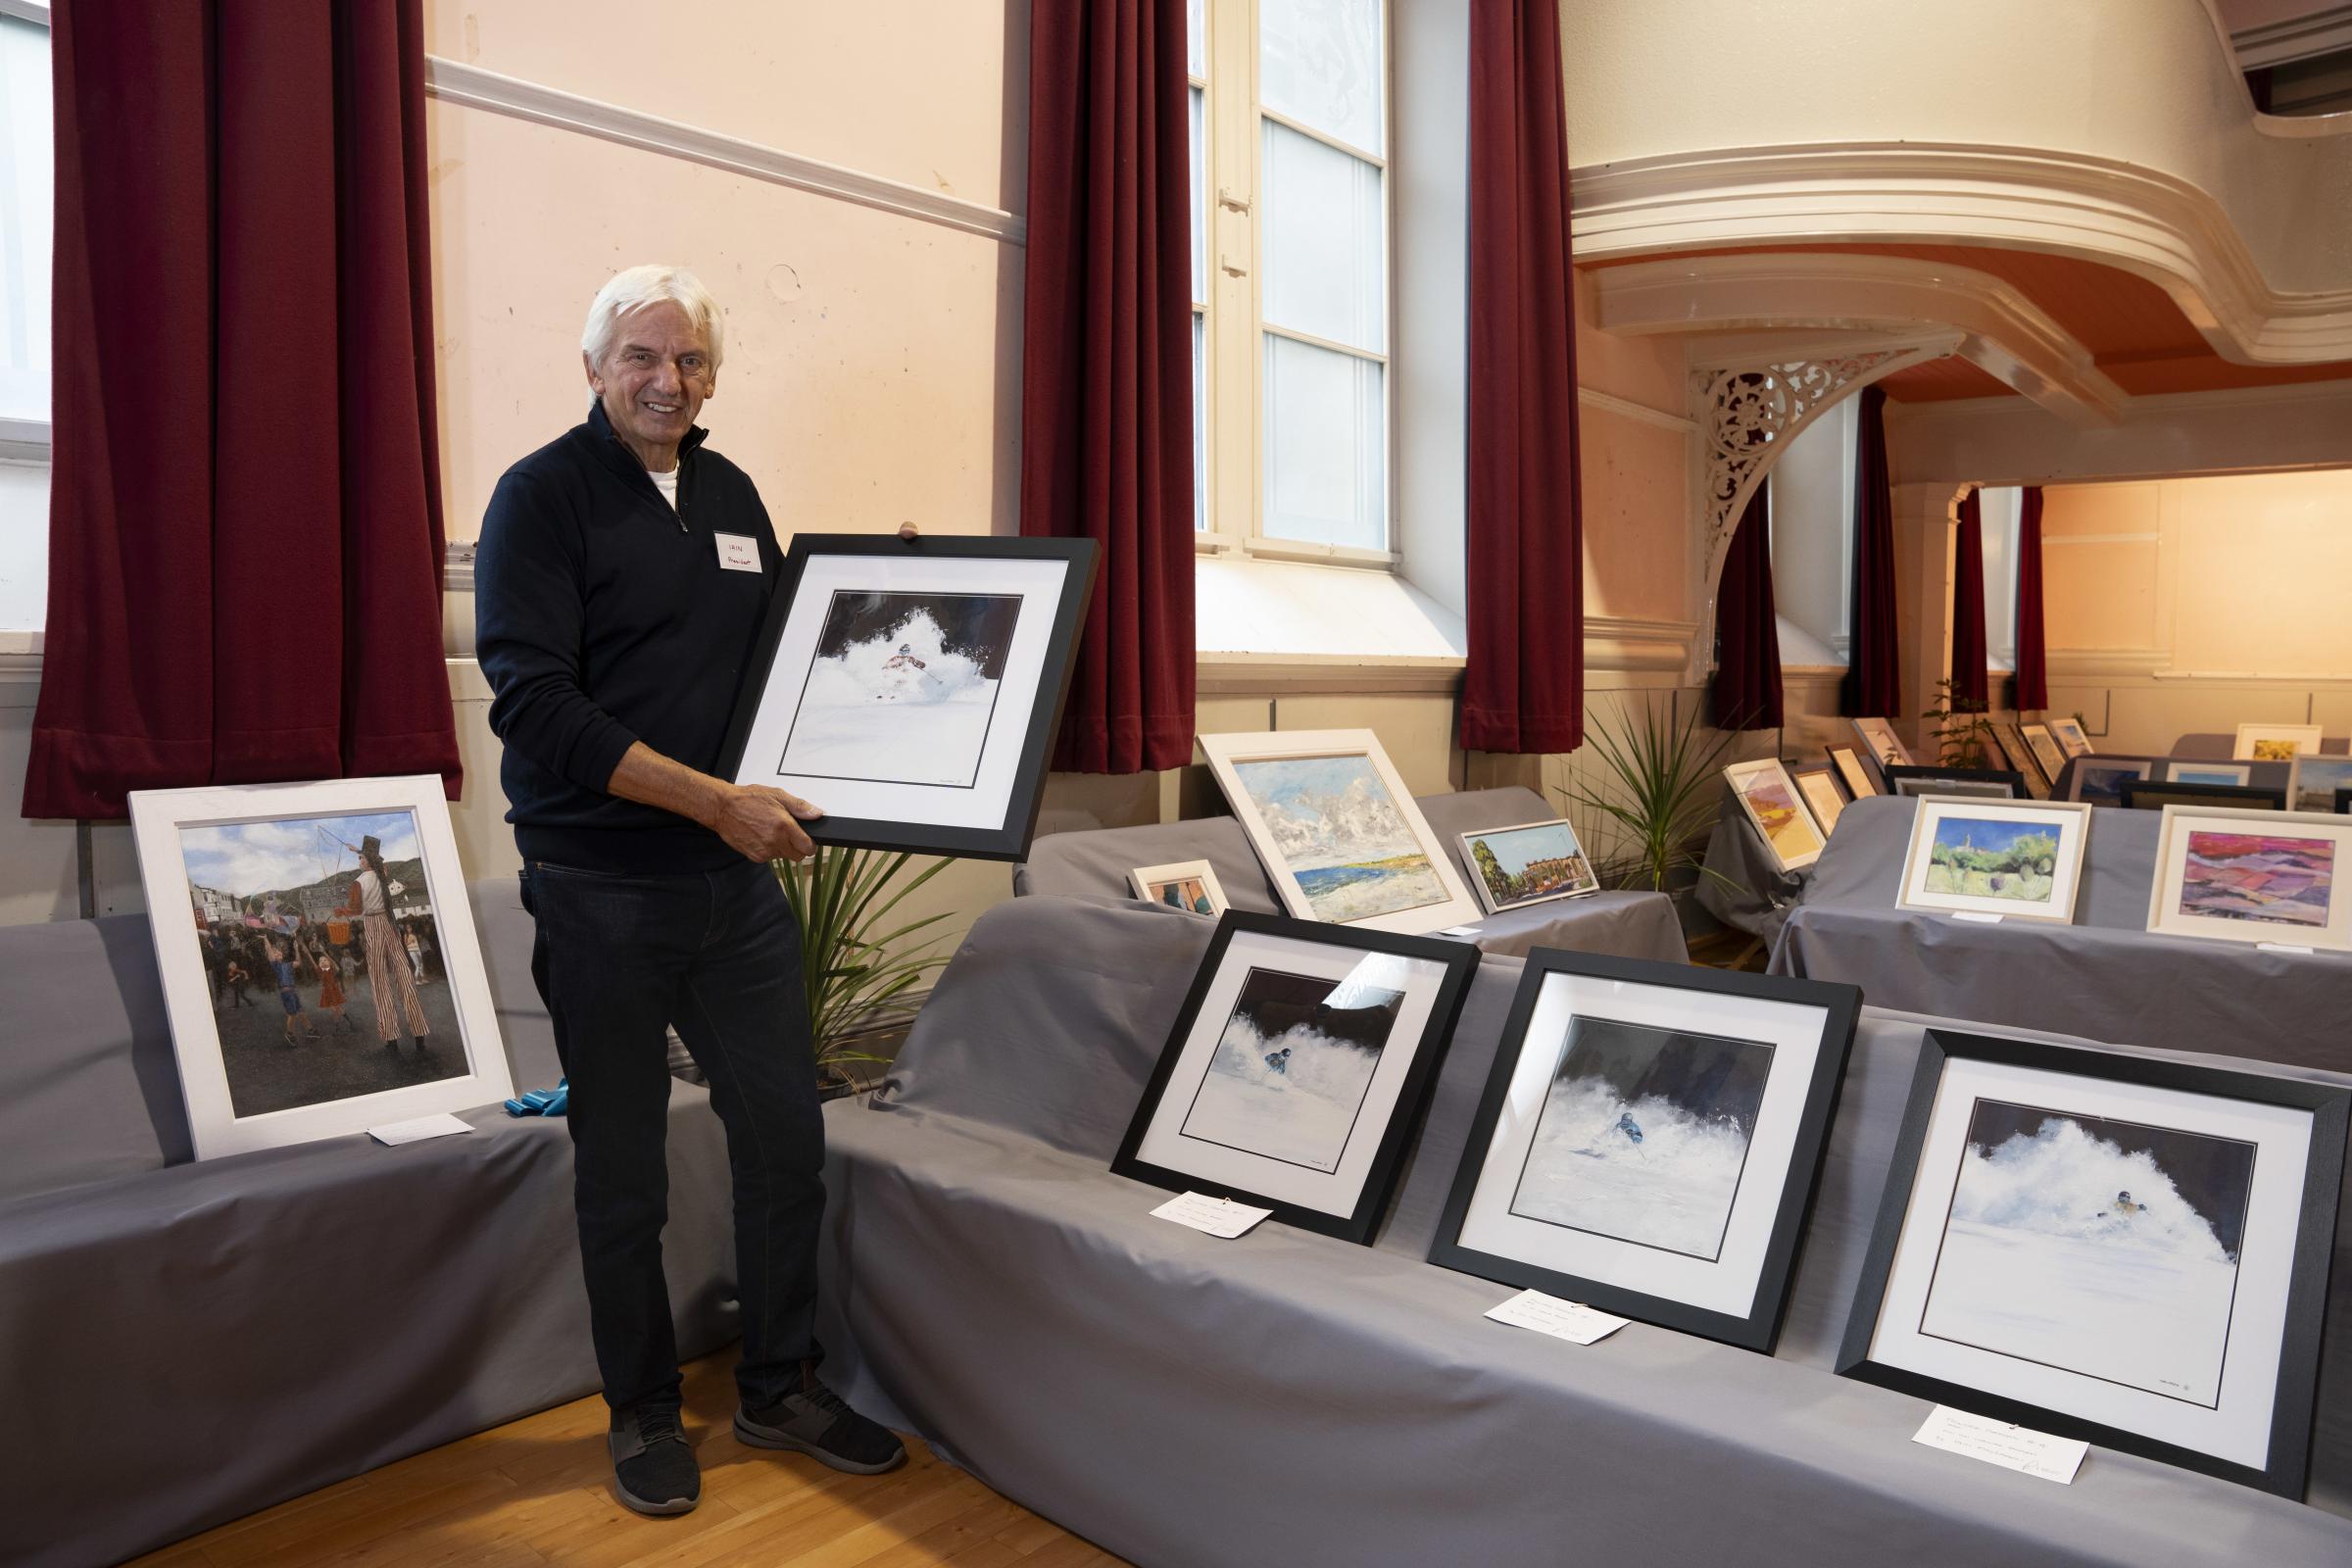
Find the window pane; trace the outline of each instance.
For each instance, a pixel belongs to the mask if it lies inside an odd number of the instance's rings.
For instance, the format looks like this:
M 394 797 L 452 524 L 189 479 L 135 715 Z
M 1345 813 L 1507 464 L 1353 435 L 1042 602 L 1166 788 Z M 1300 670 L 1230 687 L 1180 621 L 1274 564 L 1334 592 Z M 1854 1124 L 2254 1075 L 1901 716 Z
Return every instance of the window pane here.
M 1204 0 L 1187 0 L 1188 75 L 1206 78 L 1204 26 Z
M 1194 475 L 1196 531 L 1205 530 L 1207 523 L 1205 513 L 1206 478 L 1205 354 L 1205 314 L 1197 310 L 1192 317 L 1193 412 L 1194 423 Z
M 53 215 L 53 131 L 48 29 L 18 19 L 0 19 L 0 416 L 47 422 L 50 416 L 50 310 Z
M 1379 550 L 1387 548 L 1384 368 L 1377 364 L 1267 333 L 1265 342 L 1265 487 L 1263 531 L 1270 537 Z
M 1385 157 L 1381 0 L 1260 0 L 1260 100 L 1264 107 L 1350 144 Z
M 1385 352 L 1385 251 L 1380 169 L 1270 121 L 1262 121 L 1264 273 L 1263 311 L 1265 321 L 1376 353 Z
M 1206 239 L 1208 191 L 1206 187 L 1204 145 L 1204 92 L 1197 87 L 1190 90 L 1190 174 L 1192 194 L 1192 297 L 1196 303 L 1205 303 L 1207 296 Z

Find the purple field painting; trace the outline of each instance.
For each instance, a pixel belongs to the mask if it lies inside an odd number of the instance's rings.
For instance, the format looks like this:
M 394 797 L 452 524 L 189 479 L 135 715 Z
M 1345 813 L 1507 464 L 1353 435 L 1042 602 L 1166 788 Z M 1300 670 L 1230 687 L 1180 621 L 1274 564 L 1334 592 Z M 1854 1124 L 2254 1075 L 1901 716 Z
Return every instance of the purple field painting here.
M 2180 912 L 2202 916 L 2306 926 L 2326 926 L 2331 897 L 2333 845 L 2331 841 L 2257 833 L 2190 832 L 2180 903 Z

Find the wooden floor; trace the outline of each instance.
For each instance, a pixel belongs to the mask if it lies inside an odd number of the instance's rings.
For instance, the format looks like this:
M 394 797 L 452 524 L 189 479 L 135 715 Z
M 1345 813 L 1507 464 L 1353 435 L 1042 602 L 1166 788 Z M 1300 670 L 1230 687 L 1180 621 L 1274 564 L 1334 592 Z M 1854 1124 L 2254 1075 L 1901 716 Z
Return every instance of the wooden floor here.
M 297 1568 L 329 1564 L 391 1568 L 531 1568 L 542 1563 L 603 1568 L 658 1563 L 677 1568 L 912 1568 L 951 1563 L 959 1568 L 1123 1568 L 1118 1559 L 1000 1496 L 909 1440 L 909 1463 L 888 1476 L 858 1477 L 836 1473 L 806 1457 L 745 1447 L 732 1435 L 732 1348 L 686 1368 L 686 1426 L 703 1470 L 703 1499 L 693 1514 L 654 1520 L 626 1510 L 613 1498 L 605 1441 L 607 1410 L 593 1396 L 445 1446 L 293 1500 L 135 1560 L 139 1568 Z

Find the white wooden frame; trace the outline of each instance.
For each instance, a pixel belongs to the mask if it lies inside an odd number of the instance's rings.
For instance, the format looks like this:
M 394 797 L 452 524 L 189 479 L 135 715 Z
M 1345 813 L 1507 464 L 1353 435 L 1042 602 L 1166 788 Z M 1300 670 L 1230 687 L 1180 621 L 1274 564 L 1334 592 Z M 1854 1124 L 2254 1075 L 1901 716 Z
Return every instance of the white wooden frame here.
M 1801 800 L 1812 813 L 1825 839 L 1834 834 L 1835 826 L 1847 803 L 1841 792 L 1838 772 L 1833 766 L 1804 769 L 1792 775 Z M 1822 781 L 1820 790 L 1809 787 L 1810 781 Z M 1817 794 L 1827 799 L 1816 799 Z
M 2080 802 L 1996 800 L 1955 797 L 1930 797 L 1919 800 L 1898 890 L 1897 907 L 1927 912 L 1989 914 L 2008 920 L 2072 925 L 2081 890 L 2082 867 L 2094 807 Z M 2038 909 L 2010 901 L 1973 895 L 1931 892 L 1924 887 L 1936 825 L 1951 815 L 2050 826 L 2059 838 L 2050 901 Z
M 2046 717 L 2043 723 L 2068 759 L 2089 755 L 2094 749 L 2080 721 L 2072 717 Z
M 1241 733 L 1199 736 L 1200 749 L 1290 914 L 1299 919 L 1320 920 L 1311 902 L 1277 847 L 1270 827 L 1243 785 L 1236 767 L 1246 763 L 1361 756 L 1367 759 L 1416 841 L 1446 896 L 1438 903 L 1354 921 L 1331 922 L 1356 928 L 1419 935 L 1479 920 L 1485 913 L 1465 884 L 1445 842 L 1430 828 L 1372 729 Z
M 1798 786 L 1778 758 L 1729 764 L 1722 770 L 1751 826 L 1779 868 L 1787 873 L 1812 865 L 1827 845 L 1828 835 L 1817 820 Z M 1817 843 L 1813 851 L 1792 857 L 1785 854 L 1772 840 L 1748 797 L 1750 788 L 1758 781 L 1776 781 L 1785 788 L 1796 815 L 1812 833 Z
M 1204 858 L 1130 869 L 1130 885 L 1137 898 L 1147 903 L 1163 904 L 1153 889 L 1173 882 L 1199 879 L 1211 905 L 1210 915 L 1221 914 L 1231 906 L 1211 864 Z
M 2352 817 L 2330 814 L 2180 806 L 2165 806 L 2158 841 L 2146 929 L 2152 933 L 2352 953 L 2352 881 L 2343 874 L 2352 866 Z M 2190 833 L 2202 829 L 2277 838 L 2327 839 L 2332 846 L 2331 896 L 2325 924 L 2313 925 L 2197 915 L 2180 910 Z
M 513 1095 L 513 1083 L 466 895 L 465 876 L 438 775 L 130 792 L 128 802 L 175 1054 L 198 1160 L 350 1134 L 419 1116 L 497 1104 Z M 412 813 L 461 1039 L 437 1049 L 462 1050 L 468 1071 L 432 1082 L 241 1117 L 235 1115 L 191 905 L 180 832 L 186 828 L 403 811 Z
M 1463 862 L 1468 869 L 1469 886 L 1489 915 L 1562 899 L 1590 896 L 1599 890 L 1598 873 L 1592 865 L 1590 853 L 1583 848 L 1581 836 L 1566 817 L 1467 831 L 1457 836 Z M 1478 871 L 1473 847 L 1475 842 L 1538 828 L 1564 827 L 1587 865 L 1591 877 L 1585 884 L 1504 905 L 1495 901 L 1484 875 Z
M 2258 741 L 2292 741 L 2298 755 L 2321 753 L 2322 727 L 2315 724 L 2308 725 L 2241 723 L 2237 727 L 2231 760 L 2264 760 L 2256 757 L 2253 748 Z

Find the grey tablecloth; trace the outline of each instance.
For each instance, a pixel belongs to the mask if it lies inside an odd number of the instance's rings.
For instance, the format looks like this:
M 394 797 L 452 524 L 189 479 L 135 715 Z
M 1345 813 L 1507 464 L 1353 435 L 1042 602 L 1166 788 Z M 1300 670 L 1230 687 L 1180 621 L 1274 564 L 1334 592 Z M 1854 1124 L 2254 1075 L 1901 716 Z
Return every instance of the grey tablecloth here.
M 477 1132 L 394 1149 L 351 1137 L 193 1164 L 147 920 L 131 916 L 0 930 L 8 1039 L 0 1053 L 0 1561 L 18 1567 L 109 1563 L 400 1457 L 592 1391 L 597 1386 L 570 1204 L 571 1159 L 565 1124 L 485 1108 L 465 1115 Z M 702 1090 L 673 1084 L 670 1120 L 670 1210 L 664 1250 L 683 1354 L 704 1354 L 737 1333 L 724 1142 Z M 549 1025 L 527 970 L 532 931 L 510 880 L 469 889 L 516 1087 L 552 1087 L 559 1075 Z
M 1778 1353 L 1770 1358 L 1638 1323 L 1588 1348 L 1481 1320 L 1512 1291 L 1423 1262 L 1520 972 L 1517 960 L 1488 960 L 1474 984 L 1393 1212 L 1370 1250 L 1268 1223 L 1238 1242 L 1217 1241 L 1148 1216 L 1166 1196 L 1105 1169 L 1210 934 L 1207 923 L 1151 906 L 1030 898 L 988 912 L 948 970 L 877 1101 L 828 1106 L 831 1189 L 823 1331 L 853 1388 L 967 1462 L 991 1486 L 1148 1568 L 1616 1564 L 1871 1564 L 2332 1565 L 2352 1556 L 2352 1250 L 2339 1245 L 2310 1507 L 2159 1463 L 2097 1448 L 2070 1488 L 2028 1478 L 1911 1444 L 1928 1404 L 1831 1372 L 1926 1021 L 1869 1009 L 1852 1056 Z
M 1013 867 L 1014 894 L 1133 900 L 1129 874 L 1135 868 L 1192 859 L 1207 859 L 1234 909 L 1281 913 L 1281 902 L 1237 818 L 1225 815 L 1145 826 L 1054 834 L 1036 840 L 1028 861 Z M 1477 945 L 1491 955 L 1524 956 L 1538 946 L 1686 962 L 1687 949 L 1673 903 L 1661 893 L 1606 890 L 1578 898 L 1544 902 L 1476 919 Z M 1553 819 L 1560 815 L 1531 789 L 1507 788 L 1421 797 L 1415 801 L 1466 882 L 1477 874 L 1460 852 L 1460 833 Z
M 2228 734 L 2212 733 L 2191 733 L 2180 736 L 2170 753 L 2170 757 L 2184 760 L 2231 760 L 2237 736 L 2232 732 Z M 2321 750 L 2323 754 L 2345 755 L 2352 742 L 2345 737 L 2324 737 Z
M 2236 943 L 2148 934 L 2145 930 L 2161 813 L 2113 809 L 2093 811 L 2075 925 L 1971 923 L 1894 907 L 1915 803 L 1883 798 L 1855 803 L 1785 926 L 1771 960 L 1772 971 L 1858 984 L 1872 1003 L 1922 1012 L 2064 1032 L 2091 1039 L 2191 1050 L 2336 1070 L 2352 1070 L 2352 955 L 2277 955 Z
M 1790 873 L 1782 870 L 1727 780 L 1723 788 L 1721 805 L 1702 858 L 1702 869 L 1694 893 L 1700 906 L 1726 925 L 1771 944 L 1810 875 L 1810 865 Z

